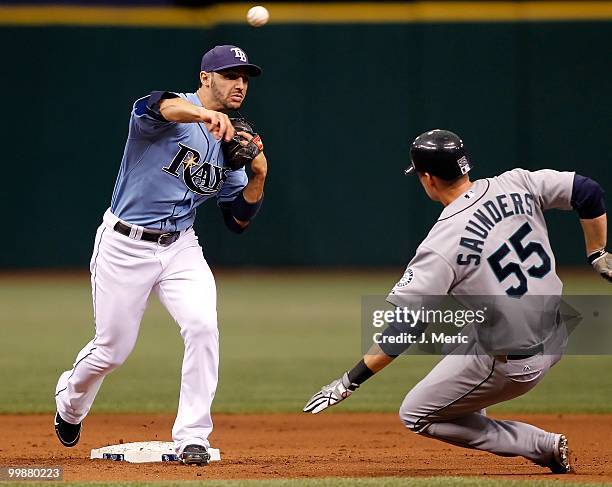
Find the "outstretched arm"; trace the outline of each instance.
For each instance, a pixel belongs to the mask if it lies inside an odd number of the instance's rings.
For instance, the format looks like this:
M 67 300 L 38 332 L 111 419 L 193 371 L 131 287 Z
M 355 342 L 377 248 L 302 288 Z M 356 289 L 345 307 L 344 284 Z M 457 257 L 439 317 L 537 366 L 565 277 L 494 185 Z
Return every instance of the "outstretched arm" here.
M 398 355 L 389 355 L 382 350 L 379 345 L 375 344 L 370 349 L 364 356 L 362 360 L 364 364 L 372 373 L 372 375 L 378 372 L 384 368 L 392 362 Z
M 218 139 L 224 138 L 228 142 L 234 135 L 234 128 L 226 114 L 197 106 L 180 97 L 173 97 L 171 98 L 161 98 L 159 101 L 159 111 L 165 120 L 172 122 L 185 123 L 194 123 L 199 122 L 204 123 L 209 131 Z
M 377 354 L 375 350 L 370 350 L 351 370 L 344 373 L 340 378 L 325 386 L 311 397 L 303 408 L 303 412 L 316 414 L 342 401 L 348 397 L 365 381 L 393 361 L 395 357 L 390 356 L 381 351 Z
M 571 202 L 572 206 L 579 214 L 584 236 L 586 252 L 588 261 L 602 277 L 612 282 L 612 256 L 604 250 L 607 242 L 607 218 L 603 190 L 599 184 L 592 179 L 576 174 L 574 178 Z
M 612 282 L 612 255 L 605 250 L 607 234 L 607 216 L 605 214 L 592 219 L 581 219 L 581 224 L 583 229 L 588 261 L 597 273 L 599 273 L 605 279 Z
M 344 373 L 340 378 L 325 386 L 310 398 L 303 409 L 304 412 L 316 414 L 340 402 L 350 396 L 361 384 L 388 365 L 399 355 L 409 348 L 410 343 L 393 343 L 398 340 L 382 340 L 382 345 L 374 344 L 357 364 L 350 370 Z M 419 322 L 415 327 L 410 329 L 410 334 L 417 338 L 423 333 L 427 325 Z M 383 333 L 383 337 L 396 337 L 402 333 L 391 324 Z
M 579 219 L 583 230 L 587 256 L 588 256 L 600 250 L 605 248 L 607 241 L 607 216 L 606 213 L 598 217 L 590 219 Z
M 420 309 L 422 302 L 422 296 L 445 296 L 451 287 L 455 277 L 453 269 L 438 253 L 425 246 L 419 246 L 416 254 L 410 262 L 401 280 L 396 284 L 387 298 L 388 302 L 396 306 L 395 319 L 387 321 L 388 326 L 359 362 L 350 370 L 344 373 L 340 378 L 325 386 L 310 398 L 302 411 L 316 414 L 341 401 L 353 393 L 361 384 L 388 365 L 398 356 L 406 351 L 412 343 L 416 343 L 427 328 L 428 324 L 421 321 L 411 322 L 399 319 L 407 308 Z M 431 280 L 430 275 L 435 275 L 437 279 Z

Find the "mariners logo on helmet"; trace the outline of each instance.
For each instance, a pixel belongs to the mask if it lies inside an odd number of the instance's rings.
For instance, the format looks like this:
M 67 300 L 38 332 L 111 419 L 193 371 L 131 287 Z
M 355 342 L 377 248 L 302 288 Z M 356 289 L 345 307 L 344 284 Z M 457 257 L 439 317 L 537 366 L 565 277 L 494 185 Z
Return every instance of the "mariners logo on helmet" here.
M 183 181 L 188 188 L 195 193 L 201 195 L 209 195 L 214 194 L 219 191 L 223 183 L 227 178 L 230 169 L 221 167 L 208 162 L 198 163 L 202 157 L 198 151 L 179 142 L 179 150 L 169 165 L 161 169 L 177 178 L 179 177 L 179 167 L 183 165 Z
M 466 174 L 471 168 L 469 161 L 466 156 L 462 156 L 457 162 L 460 170 L 462 174 Z

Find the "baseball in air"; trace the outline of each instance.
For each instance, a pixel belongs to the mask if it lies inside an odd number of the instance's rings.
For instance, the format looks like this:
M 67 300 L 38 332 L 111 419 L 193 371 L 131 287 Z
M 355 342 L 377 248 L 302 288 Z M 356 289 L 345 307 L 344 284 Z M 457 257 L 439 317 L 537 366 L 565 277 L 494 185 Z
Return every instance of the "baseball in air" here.
M 257 5 L 249 9 L 246 17 L 249 24 L 254 27 L 260 27 L 264 25 L 268 22 L 269 18 L 269 12 L 265 7 Z

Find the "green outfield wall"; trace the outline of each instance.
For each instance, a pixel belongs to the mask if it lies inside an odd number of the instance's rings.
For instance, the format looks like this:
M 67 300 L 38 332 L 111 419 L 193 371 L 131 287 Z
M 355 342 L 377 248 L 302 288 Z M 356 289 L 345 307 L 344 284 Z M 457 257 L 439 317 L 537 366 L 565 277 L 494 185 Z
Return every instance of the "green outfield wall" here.
M 522 22 L 275 23 L 258 30 L 234 23 L 202 28 L 139 26 L 44 26 L 0 25 L 0 43 L 4 48 L 1 69 L 2 107 L 4 236 L 1 247 L 0 268 L 87 267 L 96 227 L 109 202 L 122 154 L 132 101 L 152 90 L 194 91 L 202 52 L 217 43 L 240 44 L 264 70 L 264 76 L 252 81 L 243 114 L 254 121 L 264 139 L 270 168 L 263 209 L 250 230 L 240 237 L 227 232 L 213 201 L 200 210 L 196 224 L 207 258 L 214 265 L 404 266 L 441 209 L 424 196 L 417 181 L 403 176 L 410 139 L 429 128 L 444 127 L 462 134 L 474 158 L 474 177 L 488 177 L 513 167 L 576 170 L 598 180 L 612 192 L 612 74 L 612 21 Z M 585 257 L 580 229 L 576 215 L 550 212 L 551 238 L 561 264 L 581 264 Z

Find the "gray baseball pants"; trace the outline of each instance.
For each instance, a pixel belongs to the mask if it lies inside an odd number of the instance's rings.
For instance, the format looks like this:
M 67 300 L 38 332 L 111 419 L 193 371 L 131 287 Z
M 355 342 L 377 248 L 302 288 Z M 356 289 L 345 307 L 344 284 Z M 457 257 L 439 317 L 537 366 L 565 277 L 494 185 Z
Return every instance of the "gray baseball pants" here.
M 485 415 L 484 408 L 523 395 L 534 387 L 554 364 L 560 359 L 561 355 L 545 355 L 541 353 L 525 359 L 504 361 L 486 354 L 446 355 L 406 396 L 400 408 L 400 418 L 408 428 L 417 433 L 444 441 L 459 446 L 486 451 L 503 456 L 522 456 L 538 464 L 546 465 L 553 459 L 555 443 L 558 435 L 522 422 L 492 419 Z

